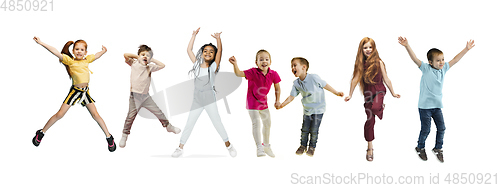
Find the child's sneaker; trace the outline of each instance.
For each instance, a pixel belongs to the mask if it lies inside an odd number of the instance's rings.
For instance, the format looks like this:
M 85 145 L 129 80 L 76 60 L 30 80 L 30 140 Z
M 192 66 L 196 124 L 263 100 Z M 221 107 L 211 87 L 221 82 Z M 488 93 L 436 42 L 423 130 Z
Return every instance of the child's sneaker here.
M 257 145 L 257 157 L 261 157 L 266 156 L 266 152 L 265 154 L 263 145 L 259 145 L 258 147 Z
M 269 156 L 274 158 L 275 156 L 273 152 L 270 147 L 270 144 L 266 144 L 268 145 L 264 145 L 264 152 Z
M 233 146 L 232 144 L 226 148 L 228 149 L 230 155 L 232 156 L 230 157 L 236 157 L 237 153 L 237 152 Z
M 108 145 L 108 149 L 110 152 L 114 152 L 116 149 L 116 147 L 113 136 L 111 134 L 109 138 L 106 138 Z
M 421 160 L 422 159 L 423 161 L 427 161 L 427 156 L 425 150 L 425 148 L 420 148 L 416 147 L 415 149 L 417 153 Z
M 37 147 L 38 147 L 44 135 L 44 132 L 43 134 L 42 129 L 41 129 L 37 131 L 36 130 L 36 134 L 32 140 L 33 144 Z
M 183 149 L 179 148 L 181 147 L 178 147 L 171 156 L 175 158 L 177 158 L 181 156 L 182 156 L 183 152 Z
M 433 151 L 433 152 L 441 163 L 445 162 L 444 161 L 443 150 L 441 149 L 437 149 L 435 148 L 431 150 Z
M 306 150 L 306 146 L 302 146 L 302 145 L 297 149 L 296 154 L 298 155 L 302 155 Z
M 119 147 L 124 148 L 126 146 L 126 142 L 128 138 L 128 134 L 123 133 L 122 136 L 122 137 L 119 143 Z
M 308 156 L 313 157 L 315 150 L 316 149 L 310 146 L 309 147 L 306 153 Z
M 167 130 L 167 132 L 172 132 L 176 134 L 179 134 L 181 131 L 181 129 L 180 129 L 176 127 L 175 127 L 169 123 L 166 128 Z

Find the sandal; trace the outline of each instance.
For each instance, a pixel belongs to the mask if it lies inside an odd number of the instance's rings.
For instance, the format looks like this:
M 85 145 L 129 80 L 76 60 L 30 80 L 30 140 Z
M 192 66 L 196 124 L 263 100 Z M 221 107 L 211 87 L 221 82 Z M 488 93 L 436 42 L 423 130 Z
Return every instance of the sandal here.
M 374 155 L 373 154 L 373 150 L 375 149 L 367 149 L 366 152 L 367 150 L 366 159 L 366 160 L 370 162 L 373 161 Z M 368 151 L 372 151 L 372 155 L 368 155 Z

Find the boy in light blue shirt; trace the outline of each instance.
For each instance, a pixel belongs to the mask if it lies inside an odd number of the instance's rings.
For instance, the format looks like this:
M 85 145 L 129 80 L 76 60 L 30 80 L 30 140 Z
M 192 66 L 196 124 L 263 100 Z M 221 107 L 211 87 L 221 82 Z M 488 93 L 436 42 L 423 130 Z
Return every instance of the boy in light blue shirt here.
M 316 74 L 308 74 L 307 71 L 309 67 L 309 63 L 305 58 L 297 57 L 292 59 L 291 63 L 292 65 L 292 71 L 295 77 L 300 77 L 295 80 L 289 97 L 280 105 L 278 109 L 282 108 L 292 101 L 300 94 L 302 95 L 303 113 L 303 122 L 301 130 L 301 145 L 296 152 L 297 155 L 301 155 L 305 152 L 309 156 L 313 156 L 315 151 L 318 135 L 319 127 L 324 113 L 326 109 L 325 96 L 323 88 L 338 96 L 343 97 L 343 92 L 338 92 L 329 85 Z M 309 140 L 309 147 L 306 152 L 306 148 Z
M 440 162 L 444 162 L 442 147 L 445 130 L 445 126 L 441 108 L 443 108 L 442 99 L 442 91 L 445 73 L 462 58 L 469 50 L 475 46 L 473 40 L 468 41 L 465 48 L 449 62 L 445 62 L 444 59 L 443 52 L 435 48 L 430 49 L 427 54 L 428 64 L 425 63 L 417 58 L 410 46 L 406 38 L 402 37 L 398 38 L 400 44 L 404 46 L 412 59 L 422 72 L 418 105 L 421 123 L 421 131 L 418 140 L 418 144 L 415 149 L 420 158 L 425 161 L 428 159 L 425 151 L 425 141 L 430 131 L 431 119 L 434 119 L 437 129 L 435 146 L 432 150 Z

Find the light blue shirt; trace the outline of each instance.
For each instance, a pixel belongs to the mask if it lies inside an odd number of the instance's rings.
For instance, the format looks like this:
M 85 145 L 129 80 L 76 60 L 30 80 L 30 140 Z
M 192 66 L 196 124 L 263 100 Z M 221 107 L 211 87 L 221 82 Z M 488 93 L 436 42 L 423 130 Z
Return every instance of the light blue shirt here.
M 303 105 L 304 115 L 321 114 L 325 113 L 326 107 L 324 89 L 327 83 L 323 80 L 316 74 L 307 74 L 305 79 L 303 81 L 299 78 L 294 81 L 292 89 L 290 95 L 294 97 L 298 96 L 299 92 L 302 96 L 301 100 Z
M 442 92 L 444 77 L 446 73 L 450 67 L 447 61 L 441 70 L 434 69 L 430 64 L 422 62 L 420 68 L 422 75 L 420 85 L 420 92 L 419 97 L 418 108 L 423 109 L 443 108 L 442 99 Z

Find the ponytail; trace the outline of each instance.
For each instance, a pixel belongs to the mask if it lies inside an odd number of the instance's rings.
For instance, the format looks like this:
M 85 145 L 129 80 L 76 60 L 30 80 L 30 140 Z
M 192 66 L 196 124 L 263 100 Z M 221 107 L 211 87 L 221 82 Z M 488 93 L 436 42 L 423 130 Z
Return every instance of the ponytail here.
M 72 54 L 70 53 L 69 48 L 74 42 L 72 41 L 68 41 L 64 46 L 61 52 L 61 54 L 64 54 L 70 57 L 71 58 L 73 58 Z M 69 66 L 65 64 L 63 64 L 65 67 L 69 77 L 71 80 L 71 74 Z M 61 63 L 63 62 L 61 61 L 60 61 Z

